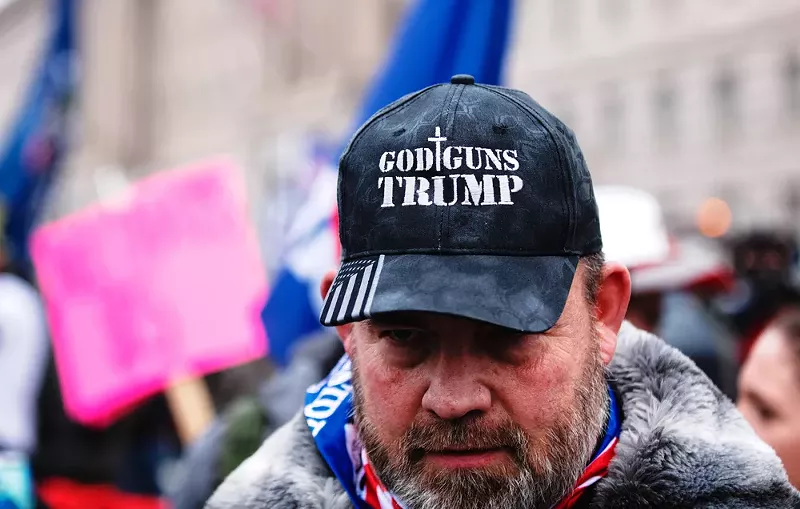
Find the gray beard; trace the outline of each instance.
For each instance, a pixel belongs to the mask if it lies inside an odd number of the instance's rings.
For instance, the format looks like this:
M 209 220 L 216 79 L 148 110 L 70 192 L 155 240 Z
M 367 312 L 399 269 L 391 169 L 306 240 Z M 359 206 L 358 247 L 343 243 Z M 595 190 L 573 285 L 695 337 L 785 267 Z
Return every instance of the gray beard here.
M 363 400 L 356 359 L 353 357 L 353 377 L 355 421 L 361 440 L 378 476 L 387 488 L 409 509 L 438 509 L 445 507 L 468 509 L 550 509 L 569 493 L 582 473 L 595 448 L 608 419 L 608 397 L 605 377 L 599 355 L 595 350 L 596 361 L 585 366 L 575 398 L 577 405 L 540 439 L 533 441 L 514 422 L 508 422 L 495 429 L 488 429 L 475 420 L 440 421 L 433 425 L 412 426 L 393 449 L 382 443 L 375 432 L 376 427 L 363 412 Z M 491 470 L 468 470 L 430 475 L 422 471 L 420 465 L 421 451 L 466 442 L 490 447 L 494 444 L 510 444 L 515 466 Z M 393 450 L 405 451 L 398 455 Z

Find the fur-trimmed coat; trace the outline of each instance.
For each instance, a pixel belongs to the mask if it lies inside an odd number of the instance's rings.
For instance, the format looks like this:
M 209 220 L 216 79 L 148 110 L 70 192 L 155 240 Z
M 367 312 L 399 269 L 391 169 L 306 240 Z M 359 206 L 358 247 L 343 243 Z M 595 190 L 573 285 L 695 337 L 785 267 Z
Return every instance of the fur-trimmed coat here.
M 610 382 L 620 396 L 623 418 L 620 438 L 608 474 L 581 505 L 593 508 L 743 508 L 786 509 L 800 507 L 800 494 L 791 487 L 780 462 L 773 450 L 759 440 L 731 403 L 690 360 L 659 339 L 625 323 L 619 335 L 617 351 L 609 368 Z M 348 497 L 319 454 L 303 418 L 301 413 L 269 438 L 254 455 L 233 472 L 207 503 L 206 509 L 342 509 L 352 507 Z

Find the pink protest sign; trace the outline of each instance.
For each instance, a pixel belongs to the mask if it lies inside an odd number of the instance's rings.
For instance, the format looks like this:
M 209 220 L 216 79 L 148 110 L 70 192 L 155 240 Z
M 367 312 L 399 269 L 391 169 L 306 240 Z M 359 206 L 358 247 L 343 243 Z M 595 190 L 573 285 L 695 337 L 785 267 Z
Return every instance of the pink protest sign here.
M 37 230 L 30 245 L 38 279 L 45 301 L 65 408 L 75 420 L 88 424 L 105 425 L 134 404 L 172 384 L 178 378 L 205 374 L 249 361 L 266 353 L 266 342 L 259 315 L 268 293 L 256 235 L 247 215 L 244 186 L 237 168 L 227 162 L 214 162 L 200 166 L 163 172 L 133 185 L 115 204 L 97 204 Z

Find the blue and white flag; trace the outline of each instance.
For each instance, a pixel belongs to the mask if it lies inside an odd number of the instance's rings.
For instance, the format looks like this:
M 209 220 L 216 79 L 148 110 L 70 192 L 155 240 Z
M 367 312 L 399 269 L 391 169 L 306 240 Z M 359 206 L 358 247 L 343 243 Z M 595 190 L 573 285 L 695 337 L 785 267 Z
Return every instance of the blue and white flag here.
M 25 270 L 29 269 L 28 239 L 35 223 L 40 217 L 47 193 L 65 154 L 67 137 L 67 117 L 75 86 L 77 63 L 76 30 L 77 0 L 51 0 L 51 11 L 53 27 L 50 39 L 26 98 L 25 103 L 8 138 L 0 149 L 0 225 L 6 246 L 12 261 Z

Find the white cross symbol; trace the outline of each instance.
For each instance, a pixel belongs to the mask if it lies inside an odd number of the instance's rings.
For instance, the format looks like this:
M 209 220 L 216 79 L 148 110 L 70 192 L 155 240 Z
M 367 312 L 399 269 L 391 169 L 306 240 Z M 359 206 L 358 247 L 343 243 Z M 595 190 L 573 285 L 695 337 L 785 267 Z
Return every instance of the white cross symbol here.
M 447 138 L 441 136 L 441 132 L 440 127 L 437 126 L 435 129 L 435 137 L 429 137 L 428 141 L 436 144 L 436 171 L 440 173 L 441 167 L 441 143 L 447 140 Z

